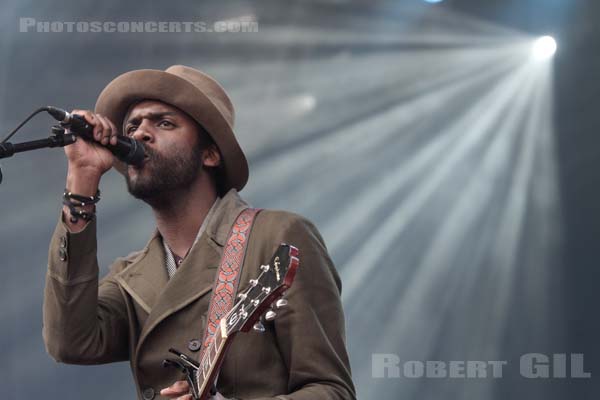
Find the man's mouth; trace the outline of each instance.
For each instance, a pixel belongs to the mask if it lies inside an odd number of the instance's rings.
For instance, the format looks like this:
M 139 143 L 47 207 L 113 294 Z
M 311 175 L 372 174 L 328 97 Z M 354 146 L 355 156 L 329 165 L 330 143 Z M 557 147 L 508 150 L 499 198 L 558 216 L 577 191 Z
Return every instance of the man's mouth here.
M 131 164 L 128 166 L 132 169 L 138 171 L 143 169 L 148 162 L 149 162 L 150 158 L 148 155 L 144 155 L 144 157 L 141 163 L 135 165 Z

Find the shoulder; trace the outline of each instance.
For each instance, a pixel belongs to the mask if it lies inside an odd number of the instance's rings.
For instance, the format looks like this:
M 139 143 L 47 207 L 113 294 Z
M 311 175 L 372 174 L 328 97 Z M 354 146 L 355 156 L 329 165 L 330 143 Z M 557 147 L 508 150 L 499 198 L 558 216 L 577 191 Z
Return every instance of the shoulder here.
M 291 212 L 279 210 L 267 210 L 260 211 L 251 234 L 251 243 L 264 250 L 264 257 L 268 252 L 272 254 L 279 244 L 284 243 L 292 245 L 299 249 L 304 258 L 315 258 L 314 261 L 318 264 L 324 264 L 333 265 L 331 260 L 324 240 L 314 223 L 304 216 Z
M 259 214 L 256 220 L 256 228 L 260 230 L 265 230 L 274 233 L 278 233 L 280 234 L 288 232 L 297 233 L 309 232 L 318 233 L 318 230 L 313 222 L 304 216 L 292 212 L 281 210 L 264 209 Z
M 140 250 L 133 251 L 126 256 L 116 258 L 112 265 L 111 265 L 109 273 L 112 274 L 118 274 L 134 263 L 145 255 L 148 250 L 147 246 Z
M 126 256 L 117 258 L 115 262 L 122 264 L 124 268 L 136 262 L 143 257 L 147 253 L 148 253 L 151 247 L 159 245 L 162 246 L 162 239 L 157 229 L 155 229 L 145 245 L 142 249 L 132 251 Z M 157 240 L 159 244 L 156 243 Z
M 147 251 L 146 247 L 143 249 L 134 251 L 124 257 L 120 257 L 116 260 L 120 262 L 121 262 L 126 265 L 133 263 L 143 256 Z
M 291 245 L 298 249 L 301 267 L 296 279 L 308 282 L 316 278 L 320 279 L 329 291 L 339 294 L 341 287 L 341 280 L 328 251 L 324 240 L 314 223 L 304 216 L 291 212 L 279 210 L 266 210 L 260 211 L 251 235 L 251 245 L 259 256 L 256 262 L 263 262 L 270 259 L 279 245 L 283 243 Z

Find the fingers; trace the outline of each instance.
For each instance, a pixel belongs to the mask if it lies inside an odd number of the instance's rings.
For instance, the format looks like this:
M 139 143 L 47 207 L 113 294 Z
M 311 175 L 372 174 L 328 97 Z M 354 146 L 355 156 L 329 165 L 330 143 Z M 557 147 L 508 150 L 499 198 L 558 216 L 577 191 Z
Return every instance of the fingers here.
M 160 394 L 169 398 L 188 399 L 187 395 L 189 391 L 189 385 L 187 381 L 177 381 L 170 386 L 161 390 Z M 189 399 L 192 399 L 191 395 L 189 395 Z M 183 397 L 177 397 L 181 395 Z
M 98 119 L 102 126 L 102 132 L 101 143 L 106 146 L 110 141 L 112 135 L 116 135 L 116 133 L 113 133 L 112 125 L 106 117 L 99 114 L 96 114 L 96 118 Z
M 114 124 L 109 118 L 105 117 L 105 118 L 109 125 L 111 130 L 110 140 L 110 144 L 114 146 L 115 145 L 117 144 L 117 136 L 119 131 L 118 130 Z
M 102 137 L 102 132 L 103 126 L 96 116 L 92 111 L 88 110 L 82 110 L 76 109 L 71 111 L 71 114 L 75 114 L 80 116 L 84 118 L 93 128 L 93 136 L 95 140 L 100 141 Z
M 94 139 L 104 145 L 110 144 L 116 145 L 118 131 L 115 125 L 106 117 L 100 114 L 96 114 L 89 110 L 76 110 L 71 111 L 72 114 L 76 114 L 83 117 L 93 128 L 93 135 Z

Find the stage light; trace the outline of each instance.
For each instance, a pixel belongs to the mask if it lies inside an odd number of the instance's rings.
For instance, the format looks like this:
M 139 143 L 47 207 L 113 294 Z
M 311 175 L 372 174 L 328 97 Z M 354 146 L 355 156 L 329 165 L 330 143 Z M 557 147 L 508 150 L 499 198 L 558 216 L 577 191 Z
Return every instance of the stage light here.
M 436 3 L 440 3 L 444 0 L 424 0 L 425 2 L 434 4 Z
M 533 43 L 532 48 L 532 57 L 536 60 L 542 61 L 550 59 L 555 53 L 557 49 L 557 44 L 554 38 L 550 36 L 544 36 L 539 38 Z

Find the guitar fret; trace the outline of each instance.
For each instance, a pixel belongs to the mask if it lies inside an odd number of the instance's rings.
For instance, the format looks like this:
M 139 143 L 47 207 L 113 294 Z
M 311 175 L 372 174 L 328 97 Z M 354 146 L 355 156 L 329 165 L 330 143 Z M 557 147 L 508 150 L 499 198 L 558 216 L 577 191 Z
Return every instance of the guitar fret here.
M 217 347 L 215 346 L 214 346 L 210 349 L 212 353 L 213 350 L 214 352 L 214 353 L 215 359 L 218 353 Z M 210 358 L 210 354 L 209 352 L 209 356 Z

